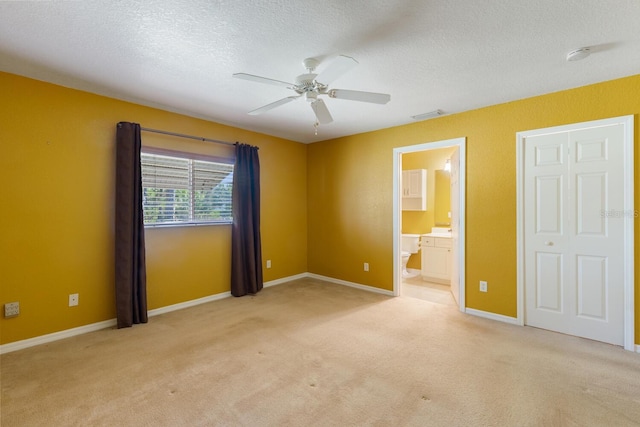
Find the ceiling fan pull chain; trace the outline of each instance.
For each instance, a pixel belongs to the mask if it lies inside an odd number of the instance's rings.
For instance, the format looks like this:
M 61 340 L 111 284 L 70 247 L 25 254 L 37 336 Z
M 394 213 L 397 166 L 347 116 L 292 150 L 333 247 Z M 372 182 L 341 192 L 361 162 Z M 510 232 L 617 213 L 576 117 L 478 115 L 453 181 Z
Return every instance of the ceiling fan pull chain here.
M 315 136 L 319 135 L 318 134 L 318 129 L 319 123 L 316 119 L 316 123 L 315 121 L 314 126 Z

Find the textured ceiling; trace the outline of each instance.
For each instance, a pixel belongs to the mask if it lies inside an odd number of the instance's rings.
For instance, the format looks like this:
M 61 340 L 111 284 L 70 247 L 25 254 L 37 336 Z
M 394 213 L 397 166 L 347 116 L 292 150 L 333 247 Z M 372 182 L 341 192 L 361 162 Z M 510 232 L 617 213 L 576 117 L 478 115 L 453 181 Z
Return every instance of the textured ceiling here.
M 640 73 L 640 0 L 383 0 L 371 1 L 325 0 L 268 1 L 146 0 L 76 1 L 0 1 L 0 70 L 307 143 L 414 122 L 411 116 L 439 109 L 449 114 Z M 330 87 L 392 94 L 390 103 L 383 105 L 324 98 L 335 122 L 318 127 L 318 136 L 314 135 L 315 114 L 302 98 L 256 117 L 246 112 L 293 94 L 289 89 L 232 78 L 233 73 L 243 72 L 290 82 L 305 71 L 301 61 L 309 56 L 322 60 L 319 72 L 339 53 L 355 58 L 359 65 L 333 82 Z M 583 61 L 566 62 L 567 52 L 585 46 L 591 47 L 593 54 Z

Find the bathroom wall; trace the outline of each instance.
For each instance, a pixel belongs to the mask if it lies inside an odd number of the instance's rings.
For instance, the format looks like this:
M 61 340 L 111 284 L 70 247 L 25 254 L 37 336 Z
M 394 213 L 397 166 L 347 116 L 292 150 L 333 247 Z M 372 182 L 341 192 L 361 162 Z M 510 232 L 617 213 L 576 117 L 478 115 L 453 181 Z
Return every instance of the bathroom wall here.
M 450 228 L 451 224 L 451 175 L 449 170 L 440 169 L 435 171 L 435 204 L 434 209 L 435 211 L 434 216 L 435 226 Z
M 420 234 L 428 233 L 435 224 L 435 203 L 437 198 L 435 172 L 444 168 L 446 160 L 449 159 L 455 148 L 443 148 L 410 153 L 402 154 L 402 166 L 403 170 L 419 169 L 427 169 L 427 211 L 402 211 L 402 232 Z M 410 257 L 407 268 L 421 269 L 421 254 L 418 252 Z

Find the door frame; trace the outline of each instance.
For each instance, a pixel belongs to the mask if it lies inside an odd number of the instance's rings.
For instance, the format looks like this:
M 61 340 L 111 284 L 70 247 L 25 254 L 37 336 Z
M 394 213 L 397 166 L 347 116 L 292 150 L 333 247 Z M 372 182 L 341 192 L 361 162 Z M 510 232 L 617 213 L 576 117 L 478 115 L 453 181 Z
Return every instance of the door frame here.
M 634 223 L 636 214 L 634 203 L 634 115 L 625 116 L 526 131 L 517 132 L 516 137 L 517 211 L 517 324 L 524 325 L 525 319 L 525 312 L 524 289 L 525 281 L 524 262 L 525 258 L 524 223 L 524 146 L 526 138 L 540 135 L 622 124 L 624 131 L 623 149 L 624 163 L 624 183 L 623 190 L 624 204 L 622 213 L 624 224 L 623 260 L 624 264 L 623 278 L 624 296 L 624 350 L 635 351 L 635 332 L 634 323 L 635 319 L 634 298 L 635 275 L 634 270 L 634 244 L 635 234 Z
M 424 143 L 416 145 L 393 148 L 393 296 L 399 296 L 402 281 L 401 260 L 401 225 L 402 220 L 401 209 L 402 203 L 401 199 L 402 191 L 401 185 L 402 159 L 403 154 L 443 148 L 457 147 L 459 151 L 459 209 L 458 252 L 459 298 L 459 308 L 463 313 L 466 307 L 465 296 L 465 249 L 466 233 L 465 229 L 466 219 L 466 137 Z

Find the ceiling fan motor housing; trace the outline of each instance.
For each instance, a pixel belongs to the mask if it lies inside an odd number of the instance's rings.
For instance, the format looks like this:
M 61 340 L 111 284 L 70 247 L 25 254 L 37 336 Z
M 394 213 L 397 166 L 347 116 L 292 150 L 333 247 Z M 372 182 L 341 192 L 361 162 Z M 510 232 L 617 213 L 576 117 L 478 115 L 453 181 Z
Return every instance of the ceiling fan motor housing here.
M 303 74 L 296 77 L 296 84 L 294 88 L 295 91 L 300 94 L 304 94 L 306 99 L 309 101 L 313 101 L 317 99 L 317 95 L 325 92 L 327 86 L 317 82 L 315 79 L 318 75 L 313 73 L 309 73 L 307 74 Z
M 316 74 L 309 73 L 307 74 L 303 74 L 296 77 L 296 86 L 295 88 L 298 93 L 302 93 L 314 90 Z

